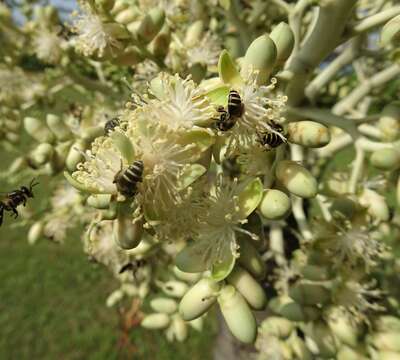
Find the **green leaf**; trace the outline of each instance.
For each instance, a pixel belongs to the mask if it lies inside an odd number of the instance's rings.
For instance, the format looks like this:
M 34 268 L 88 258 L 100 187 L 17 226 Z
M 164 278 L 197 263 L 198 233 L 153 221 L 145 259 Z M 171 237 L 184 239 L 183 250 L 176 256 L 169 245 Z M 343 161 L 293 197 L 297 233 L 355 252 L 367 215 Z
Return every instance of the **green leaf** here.
M 182 173 L 179 177 L 179 189 L 182 190 L 188 187 L 189 186 L 207 171 L 207 169 L 203 166 L 199 164 L 191 164 L 190 166 L 186 167 Z
M 201 240 L 203 241 L 198 241 L 188 244 L 176 257 L 175 261 L 176 265 L 181 271 L 191 273 L 196 273 L 206 271 L 209 267 L 209 263 L 205 260 L 207 252 L 211 246 L 207 240 Z
M 263 187 L 262 183 L 259 178 L 255 178 L 248 184 L 246 186 L 243 191 L 239 195 L 239 203 L 241 218 L 245 219 L 256 209 L 261 201 L 263 194 Z
M 201 153 L 205 151 L 214 143 L 215 139 L 214 135 L 212 131 L 205 129 L 199 128 L 197 129 L 191 130 L 185 133 L 181 138 L 182 139 L 178 142 L 182 145 L 193 144 L 197 145 L 194 151 L 200 158 Z
M 227 106 L 230 87 L 226 85 L 222 85 L 206 93 L 206 96 L 210 99 L 213 104 L 222 106 L 226 107 Z
M 216 281 L 221 281 L 225 279 L 231 272 L 232 271 L 235 264 L 236 260 L 235 256 L 234 256 L 231 251 L 228 247 L 224 253 L 224 258 L 220 261 L 222 262 L 214 263 L 211 270 L 211 277 Z
M 219 75 L 221 79 L 224 83 L 233 85 L 234 84 L 242 84 L 243 81 L 231 57 L 228 52 L 229 51 L 223 50 L 221 54 L 219 59 L 218 66 Z
M 133 146 L 129 138 L 124 134 L 120 132 L 116 131 L 114 131 L 111 135 L 111 137 L 115 145 L 128 163 L 128 164 L 132 164 L 133 163 L 135 159 L 135 155 Z

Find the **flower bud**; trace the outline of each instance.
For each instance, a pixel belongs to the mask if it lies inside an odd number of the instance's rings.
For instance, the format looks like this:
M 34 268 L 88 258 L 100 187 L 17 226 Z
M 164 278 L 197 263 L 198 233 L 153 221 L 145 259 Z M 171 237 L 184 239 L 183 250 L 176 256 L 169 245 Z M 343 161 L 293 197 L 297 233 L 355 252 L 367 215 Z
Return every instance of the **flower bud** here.
M 322 147 L 326 145 L 330 142 L 330 133 L 329 129 L 325 126 L 319 123 L 312 121 L 300 121 L 289 123 L 287 129 L 288 137 L 288 141 L 305 147 L 315 148 Z
M 108 209 L 110 204 L 111 199 L 111 195 L 109 194 L 93 194 L 89 196 L 87 200 L 87 204 L 92 207 L 98 209 Z
M 218 297 L 218 302 L 220 306 L 222 314 L 228 327 L 234 336 L 239 340 L 245 343 L 254 343 L 257 333 L 257 325 L 254 316 L 242 295 L 231 285 L 227 285 L 222 288 Z
M 161 29 L 164 23 L 165 18 L 165 14 L 163 10 L 159 8 L 155 8 L 150 10 L 146 16 L 142 20 L 137 30 L 137 35 L 140 40 L 144 43 L 149 43 L 157 34 Z
M 289 291 L 289 295 L 293 300 L 302 305 L 307 305 L 324 304 L 330 301 L 330 292 L 327 288 L 322 285 L 318 283 L 306 281 L 301 281 L 290 287 Z
M 334 358 L 338 350 L 338 343 L 333 334 L 327 325 L 322 321 L 310 323 L 309 331 L 307 333 L 310 337 L 316 344 L 318 348 L 318 355 L 323 358 Z
M 54 150 L 53 146 L 47 143 L 42 143 L 37 146 L 31 153 L 30 157 L 33 162 L 37 165 L 42 165 L 50 161 L 50 160 L 54 154 Z
M 400 102 L 394 102 L 385 106 L 382 111 L 382 115 L 378 122 L 378 127 L 380 130 L 385 141 L 392 141 L 397 139 L 400 135 Z
M 193 47 L 197 45 L 201 39 L 201 35 L 202 35 L 204 29 L 204 25 L 203 21 L 199 20 L 198 20 L 191 24 L 187 29 L 184 41 L 184 45 L 187 47 Z
M 329 273 L 327 268 L 321 266 L 306 264 L 308 265 L 303 266 L 300 268 L 300 272 L 303 277 L 308 280 L 315 281 L 322 281 L 327 280 L 330 278 Z
M 392 332 L 399 332 L 400 334 L 400 318 L 394 316 L 388 315 L 383 315 L 378 318 L 374 323 L 374 328 L 379 332 L 383 332 L 387 331 Z
M 294 46 L 295 41 L 293 32 L 287 23 L 281 22 L 274 28 L 270 35 L 270 37 L 276 45 L 277 51 L 277 60 L 276 60 L 278 64 L 282 64 L 289 58 Z
M 260 71 L 256 81 L 260 84 L 265 84 L 269 76 L 273 69 L 276 62 L 277 56 L 277 49 L 274 43 L 268 35 L 264 34 L 253 41 L 250 45 L 247 50 L 244 58 L 242 70 L 242 73 L 246 78 L 248 73 L 254 70 Z
M 298 336 L 294 334 L 292 334 L 292 335 L 289 339 L 289 343 L 291 347 L 292 351 L 295 356 L 295 359 L 302 360 L 313 360 L 314 358 L 312 354 L 307 347 L 304 341 Z
M 93 126 L 91 127 L 86 128 L 81 132 L 81 136 L 84 141 L 89 144 L 96 138 L 103 135 L 104 133 L 104 128 L 100 126 Z
M 375 333 L 375 334 L 371 336 L 371 341 L 374 347 L 378 348 L 379 350 L 388 351 L 400 352 L 400 332 L 382 332 L 380 333 Z
M 168 53 L 171 40 L 171 34 L 168 26 L 165 24 L 163 28 L 156 36 L 152 41 L 149 46 L 150 51 L 156 58 L 160 59 L 164 59 Z
M 179 281 L 172 280 L 164 283 L 163 283 L 161 287 L 165 294 L 172 297 L 178 298 L 182 298 L 188 290 L 188 286 L 186 283 Z
M 36 118 L 32 117 L 25 117 L 24 120 L 24 125 L 25 129 L 29 135 L 39 142 L 45 142 L 49 143 L 53 142 L 54 138 L 53 134 L 50 131 L 43 122 Z
M 287 160 L 284 160 L 279 162 L 276 168 L 276 175 L 278 179 L 286 188 L 289 191 L 293 194 L 299 196 L 303 198 L 311 198 L 316 196 L 318 190 L 317 187 L 317 182 L 310 172 L 302 166 L 295 162 Z
M 283 192 L 279 190 L 273 189 L 266 189 L 264 193 L 263 197 L 259 206 L 259 209 L 261 213 L 266 219 L 273 220 L 281 219 L 285 217 L 290 211 L 291 207 L 291 203 L 289 197 Z
M 387 46 L 390 42 L 394 46 L 399 46 L 400 44 L 400 15 L 398 15 L 385 24 L 382 29 L 380 38 L 382 46 Z
M 208 278 L 206 278 L 201 280 L 188 290 L 182 299 L 179 305 L 179 312 L 184 320 L 187 321 L 193 320 L 199 317 L 205 313 L 214 303 L 220 289 L 220 285 L 216 282 Z
M 116 14 L 115 19 L 115 21 L 124 25 L 127 25 L 140 17 L 140 12 L 138 8 L 133 6 L 129 6 L 128 8 L 124 9 Z
M 113 235 L 115 243 L 121 248 L 125 250 L 132 249 L 136 247 L 140 242 L 142 237 L 143 231 L 143 221 L 140 220 L 133 223 L 131 218 L 119 215 L 117 219 L 113 223 Z
M 123 283 L 121 286 L 121 290 L 126 294 L 131 297 L 135 297 L 138 296 L 138 287 L 132 284 L 128 283 Z
M 255 278 L 260 280 L 265 277 L 266 269 L 265 263 L 261 257 L 261 256 L 257 250 L 252 244 L 251 240 L 239 238 L 238 240 L 239 246 L 239 250 L 240 256 L 238 260 L 241 265 L 252 274 Z
M 361 324 L 357 323 L 350 318 L 341 313 L 340 309 L 334 308 L 329 311 L 327 322 L 329 327 L 333 333 L 342 343 L 355 348 L 358 344 L 359 339 L 363 334 L 363 328 Z
M 106 301 L 106 305 L 107 307 L 111 307 L 113 306 L 123 299 L 124 295 L 123 291 L 122 291 L 119 289 L 110 294 L 108 297 Z
M 381 150 L 374 151 L 371 156 L 370 161 L 373 166 L 381 170 L 392 171 L 398 169 L 400 166 L 400 152 L 395 149 L 379 149 Z
M 385 198 L 373 190 L 367 189 L 369 188 L 364 188 L 363 192 L 359 198 L 361 205 L 366 207 L 369 214 L 378 220 L 383 221 L 388 221 L 390 217 L 389 207 L 388 206 Z
M 7 132 L 5 135 L 5 137 L 10 143 L 15 144 L 19 142 L 20 138 L 19 134 L 16 134 L 11 132 Z
M 359 349 L 355 349 L 345 345 L 341 345 L 339 352 L 337 354 L 337 360 L 365 360 L 369 359 L 363 351 L 359 351 Z
M 150 292 L 150 288 L 148 283 L 144 282 L 140 284 L 138 290 L 138 295 L 140 299 L 145 299 L 149 293 Z
M 203 273 L 189 273 L 181 271 L 177 266 L 175 266 L 174 265 L 173 272 L 177 279 L 187 282 L 192 283 L 196 282 L 201 278 L 202 274 Z
M 261 323 L 260 327 L 262 332 L 269 335 L 284 339 L 288 338 L 292 332 L 294 328 L 294 326 L 292 322 L 284 318 L 280 317 L 273 316 L 269 316 Z
M 43 229 L 44 227 L 42 222 L 40 221 L 36 221 L 30 228 L 28 234 L 28 243 L 31 245 L 35 244 L 38 239 L 43 235 Z
M 150 305 L 153 310 L 160 313 L 171 314 L 176 312 L 178 308 L 178 306 L 175 300 L 169 298 L 157 297 L 159 298 L 155 298 L 150 301 Z
M 144 317 L 141 323 L 141 326 L 148 329 L 162 329 L 166 328 L 169 324 L 170 322 L 170 318 L 167 314 L 161 313 L 154 313 Z
M 255 279 L 245 270 L 239 266 L 236 266 L 227 278 L 227 282 L 234 286 L 241 294 L 246 300 L 251 307 L 256 310 L 261 310 L 265 307 L 267 299 L 265 293 L 263 289 Z
M 188 335 L 188 327 L 184 320 L 178 315 L 180 314 L 175 314 L 172 319 L 172 325 L 171 323 L 172 330 L 177 341 L 181 342 L 185 341 Z
M 84 157 L 82 153 L 86 148 L 84 141 L 78 140 L 71 146 L 69 151 L 65 162 L 66 164 L 67 169 L 71 172 L 75 171 L 78 164 L 84 160 Z
M 59 116 L 52 114 L 47 114 L 46 120 L 47 124 L 48 127 L 58 140 L 63 141 L 70 140 L 68 139 L 72 138 L 72 134 L 69 128 Z

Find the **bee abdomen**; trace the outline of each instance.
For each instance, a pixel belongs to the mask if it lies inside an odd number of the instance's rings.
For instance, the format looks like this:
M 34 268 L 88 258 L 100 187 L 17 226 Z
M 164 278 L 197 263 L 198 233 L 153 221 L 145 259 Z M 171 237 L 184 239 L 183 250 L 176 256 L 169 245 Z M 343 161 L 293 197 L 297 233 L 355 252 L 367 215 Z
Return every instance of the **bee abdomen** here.
M 135 195 L 137 191 L 137 183 L 142 182 L 142 178 L 144 166 L 142 161 L 138 160 L 139 161 L 134 161 L 132 165 L 131 165 L 126 169 L 121 171 L 116 175 L 115 182 L 118 190 L 122 195 L 130 197 Z
M 234 90 L 229 91 L 228 102 L 228 112 L 231 117 L 239 117 L 242 115 L 243 111 L 243 106 L 241 98 L 238 92 Z
M 116 127 L 120 125 L 120 121 L 119 118 L 115 117 L 107 121 L 104 127 L 104 131 L 105 135 L 109 135 Z

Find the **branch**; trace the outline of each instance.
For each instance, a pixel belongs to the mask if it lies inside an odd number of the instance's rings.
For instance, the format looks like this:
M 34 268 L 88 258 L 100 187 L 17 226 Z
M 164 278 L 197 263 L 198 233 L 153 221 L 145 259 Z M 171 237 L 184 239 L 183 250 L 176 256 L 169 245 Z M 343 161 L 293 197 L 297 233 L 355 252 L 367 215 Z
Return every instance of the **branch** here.
M 368 17 L 358 22 L 354 27 L 352 33 L 351 31 L 351 36 L 364 33 L 374 28 L 384 24 L 396 16 L 400 14 L 400 6 L 397 6 Z
M 370 93 L 372 89 L 382 86 L 399 75 L 400 75 L 400 67 L 398 64 L 394 64 L 389 67 L 381 71 L 369 79 L 367 79 L 357 87 L 348 95 L 333 107 L 332 112 L 337 115 L 342 115 L 355 107 L 357 103 Z
M 356 148 L 356 154 L 355 159 L 352 165 L 352 170 L 348 185 L 348 192 L 351 194 L 355 194 L 358 180 L 360 179 L 362 175 L 365 157 L 365 153 L 363 149 L 357 141 L 355 148 Z

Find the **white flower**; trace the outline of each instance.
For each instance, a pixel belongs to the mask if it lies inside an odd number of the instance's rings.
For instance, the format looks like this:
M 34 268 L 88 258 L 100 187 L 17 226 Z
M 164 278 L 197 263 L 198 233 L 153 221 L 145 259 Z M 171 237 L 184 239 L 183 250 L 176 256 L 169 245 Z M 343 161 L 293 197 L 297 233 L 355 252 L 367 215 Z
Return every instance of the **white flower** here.
M 34 44 L 35 52 L 38 58 L 43 61 L 50 64 L 56 64 L 60 60 L 62 53 L 61 40 L 54 32 L 50 32 L 46 30 L 42 29 L 36 33 L 36 35 L 34 38 Z
M 207 32 L 202 38 L 199 43 L 192 47 L 184 50 L 186 52 L 188 65 L 191 66 L 194 64 L 199 63 L 210 66 L 211 65 L 216 65 L 218 62 L 219 55 L 221 51 L 221 46 L 216 37 L 209 32 Z
M 73 22 L 73 29 L 78 35 L 74 38 L 75 48 L 86 56 L 94 55 L 96 52 L 101 58 L 104 54 L 106 48 L 116 48 L 120 48 L 121 44 L 113 36 L 102 21 L 100 17 L 92 11 L 88 5 L 83 4 L 81 7 L 82 11 Z
M 64 213 L 65 214 L 52 214 L 48 219 L 44 227 L 44 235 L 54 241 L 58 243 L 62 243 L 65 239 L 67 230 L 72 226 L 70 216 Z
M 215 113 L 215 109 L 210 103 L 203 92 L 190 78 L 182 79 L 177 75 L 173 76 L 163 73 L 154 81 L 159 81 L 161 91 L 153 92 L 158 100 L 150 104 L 155 105 L 151 107 L 152 113 L 150 117 L 155 121 L 167 125 L 171 130 L 185 129 L 189 129 L 196 125 L 200 125 L 208 124 Z
M 53 195 L 51 199 L 51 204 L 54 209 L 60 209 L 60 208 L 73 206 L 80 202 L 81 198 L 80 193 L 67 182 L 64 182 L 58 186 Z

